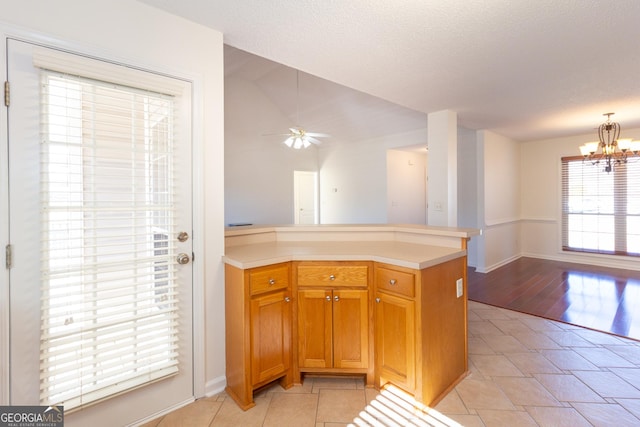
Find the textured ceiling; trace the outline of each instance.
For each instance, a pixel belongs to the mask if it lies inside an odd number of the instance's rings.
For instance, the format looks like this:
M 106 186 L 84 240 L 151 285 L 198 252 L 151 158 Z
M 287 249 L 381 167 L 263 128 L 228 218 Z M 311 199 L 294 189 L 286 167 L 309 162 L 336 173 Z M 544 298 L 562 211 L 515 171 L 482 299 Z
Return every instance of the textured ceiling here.
M 602 113 L 613 111 L 622 129 L 640 127 L 640 0 L 403 0 L 399 1 L 377 0 L 332 1 L 304 0 L 141 0 L 146 3 L 221 31 L 226 44 L 327 80 L 423 113 L 447 109 L 457 112 L 460 125 L 473 129 L 489 129 L 521 141 L 594 132 L 594 128 L 603 121 Z

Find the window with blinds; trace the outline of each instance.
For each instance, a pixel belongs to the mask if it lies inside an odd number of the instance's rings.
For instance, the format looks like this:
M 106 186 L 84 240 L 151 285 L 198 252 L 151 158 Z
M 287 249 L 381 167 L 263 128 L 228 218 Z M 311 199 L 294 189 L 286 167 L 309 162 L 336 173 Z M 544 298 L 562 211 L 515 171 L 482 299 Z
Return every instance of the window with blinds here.
M 601 165 L 585 161 L 580 157 L 562 158 L 562 242 L 563 250 L 627 256 L 640 256 L 640 188 L 637 184 L 640 180 L 640 163 L 632 159 L 627 163 L 616 164 L 611 172 L 605 172 Z
M 174 99 L 170 96 L 56 72 L 41 70 L 41 113 L 42 247 L 41 404 L 64 404 L 66 410 L 88 404 L 176 373 L 178 369 L 178 321 L 177 294 L 174 265 L 175 249 L 170 236 L 174 235 L 174 208 L 172 150 L 173 145 Z

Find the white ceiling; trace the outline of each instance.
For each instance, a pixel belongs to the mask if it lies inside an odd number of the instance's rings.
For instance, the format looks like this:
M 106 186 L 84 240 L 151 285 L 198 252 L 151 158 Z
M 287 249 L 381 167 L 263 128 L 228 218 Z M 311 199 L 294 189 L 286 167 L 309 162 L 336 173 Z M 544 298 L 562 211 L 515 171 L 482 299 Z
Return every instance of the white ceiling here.
M 424 119 L 424 114 L 447 109 L 457 112 L 459 124 L 471 129 L 489 129 L 521 141 L 590 133 L 604 120 L 601 114 L 612 111 L 623 129 L 640 127 L 640 0 L 365 0 L 339 1 L 295 0 L 140 0 L 223 32 L 225 44 L 306 72 L 300 76 L 300 120 L 312 119 L 317 125 L 350 118 L 339 109 L 366 93 L 398 105 L 367 99 L 362 103 L 372 111 L 358 114 L 356 108 L 346 108 L 356 117 L 377 113 L 378 102 L 386 113 L 395 111 L 396 118 L 407 112 L 407 129 Z M 269 81 L 279 81 L 280 87 L 271 90 L 274 97 L 287 86 L 295 88 L 295 74 L 289 70 L 277 78 L 276 67 L 241 65 L 240 52 L 225 53 L 226 72 L 240 72 L 268 92 Z M 315 76 L 356 90 L 345 95 L 337 87 L 311 77 Z M 315 93 L 313 101 L 306 100 L 305 83 Z M 368 119 L 372 124 L 386 121 L 375 118 Z M 275 103 L 291 104 L 291 97 Z

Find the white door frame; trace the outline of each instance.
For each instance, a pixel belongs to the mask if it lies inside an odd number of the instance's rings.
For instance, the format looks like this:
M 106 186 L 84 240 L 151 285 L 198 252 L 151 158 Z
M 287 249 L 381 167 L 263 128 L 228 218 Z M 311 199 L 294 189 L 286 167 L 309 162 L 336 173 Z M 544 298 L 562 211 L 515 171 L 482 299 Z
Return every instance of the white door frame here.
M 192 180 L 193 194 L 192 198 L 193 232 L 195 237 L 192 243 L 195 256 L 193 266 L 193 299 L 192 303 L 193 331 L 193 394 L 195 398 L 203 397 L 205 393 L 205 327 L 204 323 L 205 311 L 204 262 L 204 222 L 204 169 L 202 161 L 204 157 L 204 147 L 202 133 L 193 127 L 192 132 Z M 93 47 L 85 46 L 33 31 L 27 30 L 2 23 L 0 27 L 2 38 L 0 45 L 1 82 L 7 81 L 7 62 L 6 39 L 11 38 L 39 45 L 80 53 L 109 62 L 122 63 L 116 58 L 111 58 L 107 52 L 98 51 Z M 8 133 L 7 108 L 2 101 L 0 108 L 0 249 L 3 253 L 5 246 L 10 243 L 8 215 L 9 211 L 8 154 Z M 10 329 L 9 312 L 9 270 L 3 267 L 0 276 L 0 376 L 4 379 L 9 378 L 9 333 Z M 201 99 L 203 92 L 202 76 L 187 75 L 181 71 L 175 70 L 171 73 L 167 73 L 166 67 L 162 66 L 162 74 L 192 82 L 192 99 Z M 0 385 L 0 405 L 9 405 L 10 383 L 4 380 Z M 135 63 L 127 60 L 129 66 L 153 72 L 153 67 L 146 63 Z M 192 113 L 192 123 L 196 123 L 203 113 L 195 101 Z

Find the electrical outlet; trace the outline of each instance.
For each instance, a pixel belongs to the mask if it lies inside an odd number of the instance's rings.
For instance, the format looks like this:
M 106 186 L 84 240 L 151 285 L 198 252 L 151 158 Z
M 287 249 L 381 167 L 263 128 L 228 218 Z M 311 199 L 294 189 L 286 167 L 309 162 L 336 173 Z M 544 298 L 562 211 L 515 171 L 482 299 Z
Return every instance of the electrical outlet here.
M 456 280 L 456 294 L 457 298 L 460 298 L 463 294 L 463 279 L 461 278 Z

